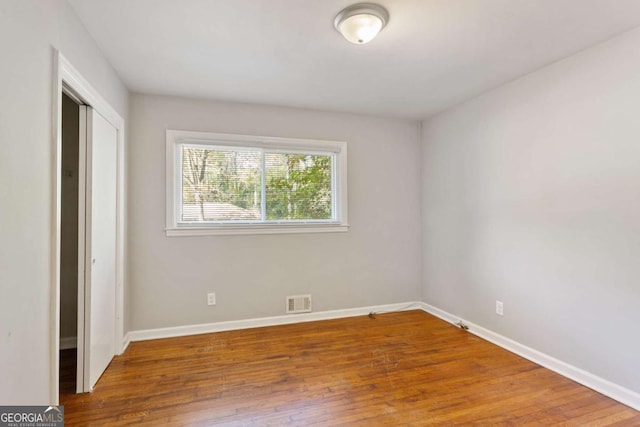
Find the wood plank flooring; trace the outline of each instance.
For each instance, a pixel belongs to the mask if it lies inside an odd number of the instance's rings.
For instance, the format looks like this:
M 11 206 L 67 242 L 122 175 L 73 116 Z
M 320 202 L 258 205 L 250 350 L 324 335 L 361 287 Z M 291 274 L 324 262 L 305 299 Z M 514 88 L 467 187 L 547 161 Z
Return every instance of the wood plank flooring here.
M 260 426 L 331 426 L 418 426 L 441 425 L 524 426 L 563 425 L 588 426 L 640 426 L 640 413 L 421 311 L 380 314 L 374 320 L 367 316 L 132 343 L 124 355 L 115 358 L 92 393 L 74 395 L 74 350 L 64 353 L 62 359 L 61 404 L 65 406 L 65 425 Z

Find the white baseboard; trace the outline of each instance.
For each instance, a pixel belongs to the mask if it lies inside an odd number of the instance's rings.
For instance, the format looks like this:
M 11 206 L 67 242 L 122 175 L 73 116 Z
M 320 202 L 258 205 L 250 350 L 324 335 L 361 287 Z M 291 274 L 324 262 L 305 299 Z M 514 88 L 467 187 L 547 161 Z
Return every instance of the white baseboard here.
M 426 312 L 453 324 L 461 320 L 469 328 L 469 332 L 505 349 L 529 360 L 598 392 L 635 409 L 640 411 L 640 393 L 633 391 L 555 358 L 510 339 L 438 308 L 425 303 L 419 303 L 420 308 Z
M 59 343 L 59 349 L 62 350 L 77 348 L 77 337 L 61 337 Z
M 120 355 L 124 353 L 128 347 L 131 341 L 130 334 L 130 332 L 127 332 L 124 336 L 121 345 L 121 350 L 118 354 Z
M 350 317 L 366 315 L 372 312 L 398 311 L 422 308 L 420 302 L 409 302 L 403 303 L 327 311 L 259 318 L 191 325 L 163 328 L 132 331 L 126 334 L 127 344 L 131 342 L 201 334 L 234 330 L 271 326 Z

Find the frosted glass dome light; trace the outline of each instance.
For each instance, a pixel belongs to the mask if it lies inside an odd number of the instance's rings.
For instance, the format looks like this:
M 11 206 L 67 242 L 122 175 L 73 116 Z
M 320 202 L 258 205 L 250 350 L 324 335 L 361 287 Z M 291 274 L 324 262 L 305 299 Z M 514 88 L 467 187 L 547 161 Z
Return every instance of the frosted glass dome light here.
M 379 5 L 367 3 L 360 3 L 348 7 L 341 11 L 336 17 L 334 23 L 335 28 L 350 42 L 356 44 L 363 44 L 372 40 L 384 28 L 388 21 L 389 15 L 386 9 Z

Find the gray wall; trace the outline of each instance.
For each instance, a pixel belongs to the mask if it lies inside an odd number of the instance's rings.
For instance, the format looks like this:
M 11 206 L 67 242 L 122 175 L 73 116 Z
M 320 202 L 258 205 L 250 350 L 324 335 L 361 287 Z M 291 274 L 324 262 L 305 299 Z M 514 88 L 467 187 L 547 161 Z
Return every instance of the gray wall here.
M 635 391 L 640 391 L 640 341 L 635 327 L 640 324 L 640 88 L 640 30 L 635 30 L 529 75 L 468 102 L 423 123 L 423 295 L 426 302 Z M 495 316 L 495 299 L 504 301 L 504 317 Z
M 0 183 L 0 268 L 0 404 L 51 404 L 50 366 L 51 304 L 52 253 L 54 232 L 52 220 L 52 210 L 54 195 L 54 145 L 52 141 L 52 115 L 53 47 L 58 48 L 126 120 L 128 113 L 128 93 L 68 4 L 63 0 L 0 0 L 0 51 L 2 58 L 0 75 Z
M 63 94 L 62 101 L 62 151 L 61 210 L 60 295 L 60 338 L 77 337 L 77 329 L 78 263 L 78 214 L 79 158 L 79 106 L 67 96 Z
M 311 292 L 315 311 L 419 300 L 421 263 L 419 151 L 420 147 L 419 124 L 415 122 L 375 118 L 364 116 L 164 97 L 133 95 L 131 105 L 131 143 L 129 147 L 129 276 L 131 295 L 131 324 L 133 330 L 251 318 L 284 314 L 285 295 Z M 177 237 L 165 237 L 165 132 L 167 128 L 216 132 L 348 141 L 349 222 L 352 228 L 345 233 L 277 235 Z M 217 293 L 217 306 L 206 305 L 206 292 Z

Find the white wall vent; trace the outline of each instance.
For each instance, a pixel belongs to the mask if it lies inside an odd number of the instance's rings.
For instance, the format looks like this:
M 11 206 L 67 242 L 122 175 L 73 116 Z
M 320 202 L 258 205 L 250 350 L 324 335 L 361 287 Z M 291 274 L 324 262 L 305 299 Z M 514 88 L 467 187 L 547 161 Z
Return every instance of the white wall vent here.
M 312 311 L 311 295 L 297 295 L 293 296 L 286 296 L 286 313 L 303 313 Z

